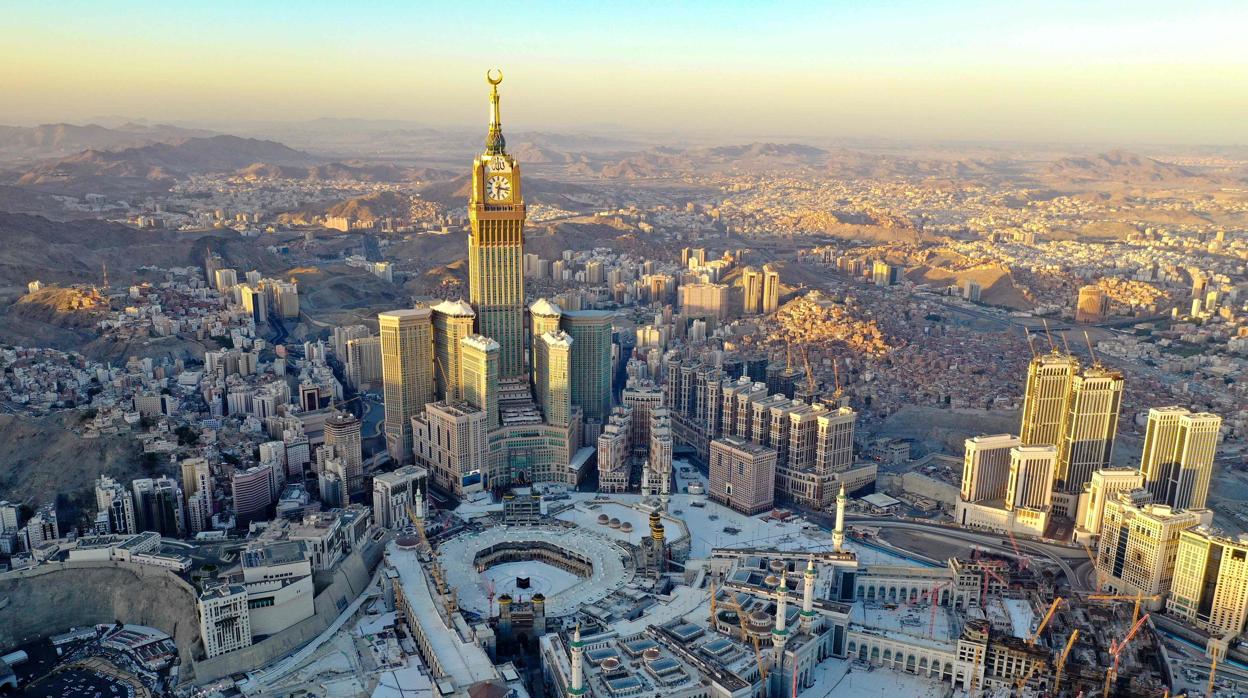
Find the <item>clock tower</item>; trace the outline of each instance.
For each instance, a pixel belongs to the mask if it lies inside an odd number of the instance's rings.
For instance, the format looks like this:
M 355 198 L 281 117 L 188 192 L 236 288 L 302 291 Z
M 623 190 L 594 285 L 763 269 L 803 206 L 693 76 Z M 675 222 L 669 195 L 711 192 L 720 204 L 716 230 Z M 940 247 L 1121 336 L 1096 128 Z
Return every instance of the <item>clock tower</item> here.
M 523 262 L 523 232 L 526 210 L 522 196 L 519 166 L 507 152 L 500 121 L 498 86 L 503 78 L 501 70 L 487 71 L 487 81 L 491 86 L 489 127 L 484 150 L 474 161 L 468 210 L 471 227 L 469 238 L 469 299 L 477 314 L 478 332 L 495 340 L 500 345 L 499 374 L 502 378 L 525 377 L 523 317 L 524 307 Z

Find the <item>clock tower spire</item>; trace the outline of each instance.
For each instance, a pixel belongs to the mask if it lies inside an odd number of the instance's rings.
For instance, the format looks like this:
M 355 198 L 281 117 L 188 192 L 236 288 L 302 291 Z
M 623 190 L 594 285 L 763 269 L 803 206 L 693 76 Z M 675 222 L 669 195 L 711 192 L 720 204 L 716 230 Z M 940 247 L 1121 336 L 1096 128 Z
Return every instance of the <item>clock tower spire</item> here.
M 476 312 L 478 333 L 493 339 L 499 344 L 499 375 L 502 379 L 528 377 L 524 359 L 525 341 L 523 326 L 524 300 L 523 265 L 523 229 L 527 211 L 521 192 L 520 168 L 513 158 L 506 153 L 499 112 L 499 85 L 503 78 L 501 70 L 491 69 L 486 76 L 490 89 L 490 120 L 484 152 L 475 159 L 472 171 L 472 185 L 468 207 L 471 230 L 469 237 L 469 300 Z
M 499 102 L 498 85 L 502 82 L 503 76 L 502 71 L 498 69 L 487 70 L 487 80 L 491 86 L 490 107 L 490 117 L 489 128 L 486 140 L 486 155 L 500 155 L 505 154 L 505 139 L 502 135 Z

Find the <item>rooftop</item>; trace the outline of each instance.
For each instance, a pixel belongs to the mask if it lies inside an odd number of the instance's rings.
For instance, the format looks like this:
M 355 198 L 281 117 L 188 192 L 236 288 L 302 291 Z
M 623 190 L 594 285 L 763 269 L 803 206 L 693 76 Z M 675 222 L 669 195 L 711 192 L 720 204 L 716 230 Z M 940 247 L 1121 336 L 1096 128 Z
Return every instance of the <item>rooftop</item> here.
M 445 300 L 431 307 L 433 311 L 447 315 L 462 317 L 475 317 L 475 312 L 469 303 L 461 299 L 453 301 Z
M 396 542 L 392 541 L 387 545 L 387 558 L 390 564 L 398 573 L 404 597 L 411 608 L 414 617 L 408 620 L 420 624 L 439 665 L 448 677 L 459 687 L 465 688 L 481 681 L 497 680 L 499 676 L 490 658 L 483 648 L 474 642 L 462 639 L 455 628 L 446 626 L 429 586 L 424 569 L 416 552 L 399 547 Z

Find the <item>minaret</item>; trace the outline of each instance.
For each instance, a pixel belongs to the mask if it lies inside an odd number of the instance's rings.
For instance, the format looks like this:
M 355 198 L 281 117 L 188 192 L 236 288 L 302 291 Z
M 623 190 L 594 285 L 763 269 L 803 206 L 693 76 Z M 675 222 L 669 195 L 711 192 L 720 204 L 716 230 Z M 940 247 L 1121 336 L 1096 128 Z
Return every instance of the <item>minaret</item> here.
M 842 481 L 840 490 L 836 500 L 836 511 L 835 528 L 833 532 L 833 543 L 836 551 L 839 553 L 843 551 L 844 535 L 844 519 L 847 500 L 847 496 L 844 484 Z
M 777 588 L 775 626 L 772 635 L 774 650 L 774 659 L 771 673 L 769 678 L 773 681 L 772 695 L 777 695 L 784 691 L 788 684 L 783 675 L 785 646 L 787 642 L 788 632 L 786 628 L 787 606 L 787 587 L 783 571 L 779 576 L 779 582 Z
M 651 558 L 647 560 L 647 566 L 653 566 L 655 572 L 662 573 L 666 572 L 665 529 L 657 509 L 652 511 L 649 517 L 649 524 L 651 541 L 649 547 Z
M 804 581 L 803 598 L 801 616 L 801 626 L 802 630 L 807 632 L 811 629 L 815 616 L 813 605 L 817 574 L 813 553 L 808 560 L 808 565 L 804 574 Z
M 418 520 L 422 520 L 426 517 L 425 504 L 425 499 L 420 489 L 419 485 L 417 485 L 414 495 L 414 511 L 415 515 Z
M 583 660 L 584 644 L 581 640 L 579 625 L 577 624 L 571 646 L 571 677 L 568 691 L 569 697 L 578 697 L 583 696 L 588 692 L 584 685 L 583 672 Z
M 788 632 L 786 627 L 787 605 L 787 586 L 783 576 L 780 576 L 779 584 L 777 588 L 777 597 L 775 623 L 775 627 L 773 631 L 773 641 L 776 651 L 775 667 L 782 666 L 784 647 L 787 641 Z

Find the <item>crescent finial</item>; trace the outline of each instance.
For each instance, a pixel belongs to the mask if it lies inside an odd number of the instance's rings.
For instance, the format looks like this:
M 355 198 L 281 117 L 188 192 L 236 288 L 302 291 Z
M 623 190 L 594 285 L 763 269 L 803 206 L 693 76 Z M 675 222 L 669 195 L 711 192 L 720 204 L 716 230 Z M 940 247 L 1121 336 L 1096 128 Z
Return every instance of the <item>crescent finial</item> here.
M 487 71 L 487 82 L 495 86 L 499 85 L 503 79 L 503 73 L 500 69 L 492 68 Z

